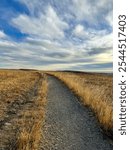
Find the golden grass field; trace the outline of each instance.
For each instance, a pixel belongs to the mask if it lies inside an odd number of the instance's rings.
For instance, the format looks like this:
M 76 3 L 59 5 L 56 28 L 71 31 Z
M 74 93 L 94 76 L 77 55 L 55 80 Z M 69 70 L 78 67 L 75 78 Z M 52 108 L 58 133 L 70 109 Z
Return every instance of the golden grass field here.
M 42 142 L 42 129 L 44 121 L 45 115 L 45 109 L 48 85 L 47 84 L 47 77 L 46 73 L 57 77 L 65 83 L 72 91 L 79 96 L 83 104 L 90 107 L 95 113 L 98 119 L 101 126 L 105 131 L 108 135 L 112 136 L 113 124 L 113 119 L 112 112 L 113 114 L 112 103 L 112 77 L 104 74 L 92 73 L 85 73 L 63 72 L 45 72 L 41 71 L 13 70 L 0 70 L 0 119 L 1 117 L 0 124 L 0 148 L 6 149 L 10 149 L 12 148 L 20 150 L 37 150 Z
M 0 148 L 7 149 L 29 150 L 37 150 L 39 145 L 40 145 L 42 134 L 42 128 L 44 117 L 45 111 L 45 107 L 47 91 L 47 83 L 45 75 L 41 75 L 40 73 L 31 71 L 21 71 L 11 70 L 13 71 L 7 70 L 0 70 L 0 119 L 1 117 L 0 124 Z
M 101 74 L 97 73 L 83 73 L 65 72 L 48 72 L 48 73 L 57 77 L 61 80 L 72 90 L 79 96 L 83 103 L 85 105 L 89 107 L 94 111 L 101 126 L 106 133 L 110 136 L 112 136 L 113 126 L 113 80 L 112 75 Z

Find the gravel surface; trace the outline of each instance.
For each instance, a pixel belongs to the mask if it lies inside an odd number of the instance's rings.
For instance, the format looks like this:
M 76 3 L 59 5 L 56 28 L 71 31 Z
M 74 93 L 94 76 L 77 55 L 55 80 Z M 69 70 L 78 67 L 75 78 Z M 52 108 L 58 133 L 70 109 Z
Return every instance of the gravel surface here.
M 110 142 L 106 136 L 102 133 L 98 123 L 95 117 L 91 111 L 92 110 L 88 109 L 82 105 L 74 94 L 60 81 L 54 77 L 49 76 L 48 79 L 49 84 L 48 97 L 48 102 L 46 108 L 46 117 L 43 132 L 44 138 L 43 136 L 43 141 L 42 145 L 45 145 L 40 149 L 45 150 L 112 150 L 112 146 Z

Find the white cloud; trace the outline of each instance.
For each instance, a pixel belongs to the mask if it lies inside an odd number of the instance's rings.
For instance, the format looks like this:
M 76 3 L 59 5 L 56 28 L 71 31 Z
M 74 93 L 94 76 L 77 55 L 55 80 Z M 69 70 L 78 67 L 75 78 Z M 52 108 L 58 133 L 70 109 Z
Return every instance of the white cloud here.
M 91 28 L 87 28 L 87 30 L 83 25 L 79 24 L 77 25 L 76 26 L 73 31 L 73 35 L 77 37 L 78 38 L 90 40 L 92 40 L 96 38 L 99 39 L 97 38 L 103 37 L 108 34 L 107 32 L 109 31 L 105 30 L 96 30 Z
M 78 37 L 81 38 L 88 38 L 89 35 L 87 31 L 85 31 L 84 26 L 80 24 L 78 24 L 73 31 L 73 34 Z
M 88 16 L 90 16 L 91 11 L 92 7 L 91 7 L 90 3 L 89 3 L 85 0 L 80 1 L 78 0 L 72 0 L 73 2 L 72 8 L 72 12 L 75 13 L 76 17 L 80 20 L 83 20 L 86 16 L 86 20 Z
M 28 9 L 31 14 L 31 15 L 35 15 L 36 13 L 40 13 L 42 11 L 43 13 L 44 9 L 43 9 L 45 5 L 45 1 L 43 0 L 31 0 L 31 3 L 30 0 L 16 0 L 26 5 Z
M 91 47 L 93 46 L 99 48 L 103 48 L 112 47 L 113 45 L 113 38 L 112 33 L 107 33 L 109 34 L 103 35 L 101 34 L 100 36 L 100 34 L 95 36 L 90 40 L 87 42 L 87 45 Z
M 112 28 L 113 24 L 113 12 L 111 11 L 107 14 L 106 18 L 105 18 L 108 23 Z
M 5 33 L 4 32 L 0 30 L 0 38 L 4 38 L 7 37 Z
M 64 38 L 64 30 L 68 28 L 68 24 L 59 18 L 57 14 L 51 6 L 48 6 L 46 10 L 45 14 L 42 14 L 42 13 L 37 17 L 24 15 L 22 14 L 18 16 L 19 17 L 13 19 L 12 22 L 13 23 L 15 27 L 19 28 L 21 31 L 21 32 L 29 34 L 32 36 L 36 36 L 45 38 L 54 39 L 59 39 Z
M 75 15 L 78 20 L 89 21 L 87 22 L 91 24 L 95 24 L 95 25 L 99 23 L 104 21 L 105 19 L 106 14 L 111 10 L 112 12 L 112 0 L 97 0 L 99 1 L 93 0 L 72 0 L 73 2 L 73 4 L 71 8 L 71 12 Z

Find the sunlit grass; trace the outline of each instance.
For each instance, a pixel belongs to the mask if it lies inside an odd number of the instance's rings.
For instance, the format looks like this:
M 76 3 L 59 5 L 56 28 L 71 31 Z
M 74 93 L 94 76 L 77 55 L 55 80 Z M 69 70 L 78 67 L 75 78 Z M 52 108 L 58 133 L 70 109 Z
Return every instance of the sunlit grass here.
M 113 95 L 112 90 L 113 92 L 112 81 L 112 76 L 105 75 L 105 74 L 90 73 L 84 74 L 86 73 L 79 73 L 61 72 L 48 72 L 48 73 L 57 77 L 61 80 L 71 89 L 79 96 L 82 101 L 84 105 L 91 108 L 95 113 L 100 123 L 101 127 L 105 130 L 108 135 L 112 135 L 113 125 L 113 109 L 112 105 L 113 105 L 112 99 Z

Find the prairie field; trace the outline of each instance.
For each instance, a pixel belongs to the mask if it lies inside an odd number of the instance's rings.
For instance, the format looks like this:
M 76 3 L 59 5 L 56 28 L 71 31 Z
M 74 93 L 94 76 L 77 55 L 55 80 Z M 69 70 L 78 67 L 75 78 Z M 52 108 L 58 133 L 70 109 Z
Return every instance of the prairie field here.
M 90 73 L 72 72 L 48 72 L 48 74 L 52 75 L 58 78 L 66 84 L 80 99 L 84 105 L 91 108 L 95 114 L 99 122 L 101 127 L 105 132 L 108 136 L 112 137 L 113 127 L 113 80 L 112 82 L 113 78 L 112 75 L 107 74 L 95 73 Z
M 63 138 L 65 133 L 68 139 L 73 137 L 76 132 L 82 133 L 86 137 L 85 133 L 81 131 L 83 127 L 86 132 L 90 127 L 94 123 L 94 132 L 92 128 L 92 134 L 95 132 L 93 138 L 98 139 L 97 136 L 101 137 L 101 141 L 105 141 L 100 133 L 100 130 L 96 129 L 100 122 L 100 126 L 105 132 L 108 136 L 112 137 L 113 124 L 112 107 L 112 75 L 93 73 L 69 72 L 49 71 L 51 72 L 32 70 L 22 69 L 20 70 L 0 70 L 0 149 L 5 150 L 36 150 L 45 149 L 47 150 L 55 148 L 55 143 L 60 146 L 63 146 L 67 141 L 66 136 L 64 143 L 57 143 L 58 139 Z M 84 114 L 84 108 L 87 110 L 88 106 L 92 112 L 86 113 L 85 117 L 79 116 L 81 112 Z M 83 118 L 84 126 L 77 122 L 76 118 L 82 121 Z M 89 143 L 90 137 L 89 133 L 87 138 L 83 140 Z M 91 125 L 87 126 L 85 119 L 89 117 L 88 121 Z M 97 124 L 92 120 L 96 115 Z M 63 119 L 64 123 L 68 123 L 66 126 L 61 120 L 62 117 L 66 119 Z M 75 98 L 76 96 L 79 100 L 77 104 L 76 98 Z M 79 101 L 81 102 L 82 106 L 79 105 Z M 69 144 L 72 145 L 71 141 L 70 139 Z M 84 104 L 86 107 L 82 108 Z M 94 117 L 93 112 L 96 113 Z M 75 115 L 78 117 L 71 117 Z M 68 129 L 71 130 L 67 133 Z M 65 128 L 69 125 L 69 128 Z M 76 95 L 74 97 L 71 95 Z M 73 133 L 74 128 L 75 132 Z M 48 124 L 48 120 L 50 121 Z
M 31 71 L 9 70 L 0 70 L 0 149 L 5 149 L 32 150 L 37 150 L 40 143 L 42 135 L 42 128 L 44 117 L 45 112 L 45 108 L 47 89 L 47 84 L 45 75 L 43 75 L 38 72 Z

